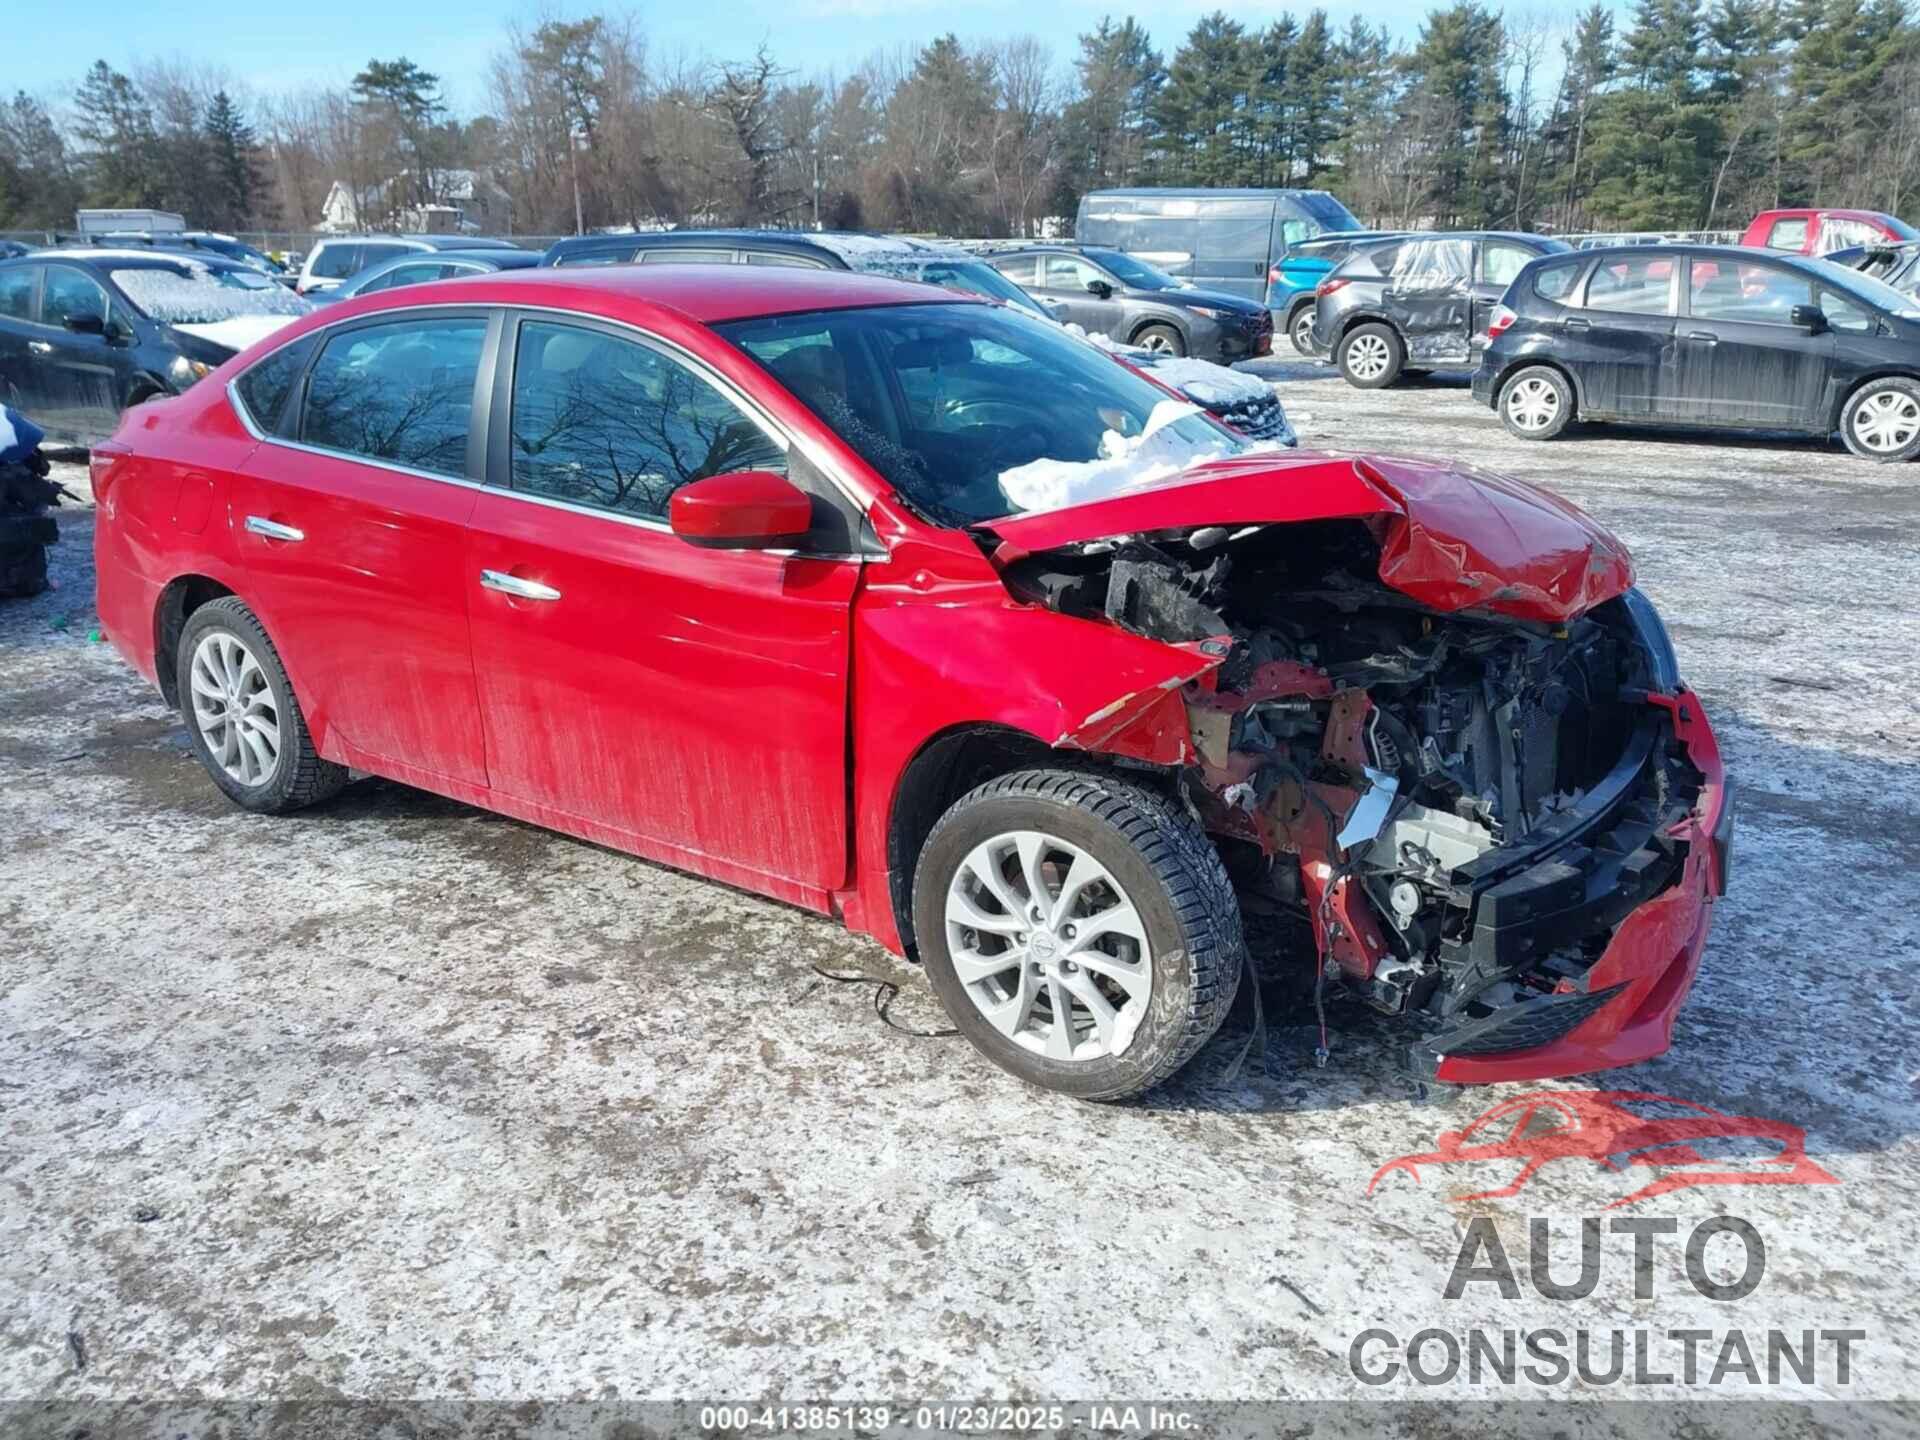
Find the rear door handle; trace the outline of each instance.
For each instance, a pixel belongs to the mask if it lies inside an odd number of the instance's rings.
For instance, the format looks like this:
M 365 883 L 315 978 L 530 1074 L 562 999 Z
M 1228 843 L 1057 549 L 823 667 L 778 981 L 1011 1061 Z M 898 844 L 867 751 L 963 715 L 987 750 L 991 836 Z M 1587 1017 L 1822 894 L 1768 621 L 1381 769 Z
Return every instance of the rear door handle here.
M 1575 317 L 1567 319 L 1563 323 L 1565 328 L 1571 330 L 1587 330 L 1591 328 L 1590 322 L 1582 318 Z
M 539 601 L 554 601 L 561 598 L 561 592 L 550 586 L 495 570 L 483 569 L 480 573 L 481 586 L 516 598 Z
M 1717 335 L 1709 332 L 1689 332 L 1685 338 L 1689 341 L 1709 345 L 1715 345 L 1719 342 Z
M 300 542 L 305 539 L 303 530 L 282 524 L 261 516 L 248 516 L 243 523 L 247 531 L 270 539 L 290 543 Z
M 54 347 L 48 342 L 33 340 L 28 342 L 27 348 L 33 353 L 45 355 L 52 353 Z

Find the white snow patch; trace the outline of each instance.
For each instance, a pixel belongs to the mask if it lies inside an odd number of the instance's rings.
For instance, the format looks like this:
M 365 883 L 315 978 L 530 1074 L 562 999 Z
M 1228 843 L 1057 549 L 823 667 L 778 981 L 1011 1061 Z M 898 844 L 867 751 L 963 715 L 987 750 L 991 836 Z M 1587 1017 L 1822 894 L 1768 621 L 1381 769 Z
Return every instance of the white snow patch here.
M 195 323 L 175 322 L 172 327 L 232 349 L 237 352 L 276 332 L 296 318 L 291 315 L 241 315 L 214 322 Z
M 1265 403 L 1274 397 L 1273 386 L 1260 378 L 1211 362 L 1190 357 L 1151 357 L 1142 365 L 1160 382 L 1178 390 L 1207 405 L 1241 405 L 1253 402 Z
M 239 268 L 215 271 L 197 261 L 168 258 L 166 265 L 112 270 L 112 279 L 134 304 L 152 320 L 184 329 L 217 324 L 240 318 L 273 318 L 280 323 L 310 312 L 312 304 L 257 272 Z M 277 326 L 252 334 L 255 339 Z M 153 255 L 139 257 L 151 261 Z

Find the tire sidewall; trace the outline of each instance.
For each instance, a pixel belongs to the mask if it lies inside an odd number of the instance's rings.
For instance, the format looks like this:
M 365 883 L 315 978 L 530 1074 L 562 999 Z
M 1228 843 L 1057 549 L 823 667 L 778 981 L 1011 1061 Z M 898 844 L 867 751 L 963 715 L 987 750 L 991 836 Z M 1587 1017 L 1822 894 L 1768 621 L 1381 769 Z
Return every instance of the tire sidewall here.
M 1311 342 L 1311 330 L 1314 318 L 1314 306 L 1310 303 L 1297 305 L 1286 321 L 1288 336 L 1296 352 L 1305 358 L 1313 358 L 1314 353 Z M 1302 336 L 1301 332 L 1303 318 L 1305 323 L 1306 335 Z
M 1184 337 L 1176 327 L 1168 324 L 1156 322 L 1142 327 L 1135 338 L 1134 343 L 1145 349 L 1148 338 L 1158 333 L 1166 336 L 1171 343 L 1171 349 L 1162 353 L 1181 358 L 1185 357 L 1190 353 Z
M 997 795 L 982 799 L 937 828 L 916 863 L 913 915 L 918 951 L 931 983 L 957 1030 L 995 1064 L 1024 1080 L 1076 1098 L 1097 1099 L 1130 1094 L 1165 1078 L 1167 1052 L 1180 1047 L 1186 1034 L 1186 1018 L 1195 1001 L 1190 937 L 1184 933 L 1157 873 L 1135 847 L 1108 822 L 1076 806 L 1030 795 Z M 1153 959 L 1151 1001 L 1130 1045 L 1120 1055 L 1079 1062 L 1060 1062 L 1026 1049 L 1001 1034 L 978 1010 L 952 966 L 946 938 L 945 900 L 959 863 L 978 845 L 1000 834 L 1018 830 L 1037 830 L 1087 850 L 1117 879 L 1145 923 Z
M 1551 440 L 1563 433 L 1571 421 L 1574 402 L 1571 386 L 1559 371 L 1544 365 L 1529 365 L 1509 375 L 1500 388 L 1498 400 L 1498 412 L 1504 428 L 1517 438 L 1533 441 Z M 1513 420 L 1508 409 L 1509 398 L 1520 383 L 1530 378 L 1540 378 L 1549 382 L 1559 395 L 1560 407 L 1557 421 L 1544 430 L 1527 430 Z
M 291 686 L 274 649 L 254 615 L 237 601 L 217 600 L 196 609 L 183 626 L 175 658 L 177 691 L 191 746 L 212 780 L 233 803 L 249 810 L 272 810 L 286 802 L 296 781 L 298 743 L 292 720 L 295 702 Z M 209 633 L 227 633 L 246 647 L 265 674 L 280 718 L 281 737 L 275 772 L 266 784 L 248 787 L 228 775 L 211 751 L 194 713 L 190 676 L 193 652 Z
M 1889 377 L 1866 382 L 1850 396 L 1842 412 L 1840 430 L 1843 441 L 1851 453 L 1861 458 L 1878 463 L 1904 463 L 1920 455 L 1920 433 L 1897 451 L 1883 452 L 1868 448 L 1856 439 L 1854 427 L 1860 407 L 1873 395 L 1890 391 L 1903 394 L 1920 403 L 1920 383 L 1903 377 Z
M 1343 377 L 1350 385 L 1364 389 L 1383 389 L 1399 380 L 1405 364 L 1405 349 L 1398 335 L 1390 326 L 1375 321 L 1353 326 L 1342 338 L 1335 359 Z M 1348 364 L 1349 352 L 1356 341 L 1367 336 L 1376 336 L 1385 340 L 1389 355 L 1388 364 L 1381 374 L 1372 378 L 1359 378 L 1354 375 Z

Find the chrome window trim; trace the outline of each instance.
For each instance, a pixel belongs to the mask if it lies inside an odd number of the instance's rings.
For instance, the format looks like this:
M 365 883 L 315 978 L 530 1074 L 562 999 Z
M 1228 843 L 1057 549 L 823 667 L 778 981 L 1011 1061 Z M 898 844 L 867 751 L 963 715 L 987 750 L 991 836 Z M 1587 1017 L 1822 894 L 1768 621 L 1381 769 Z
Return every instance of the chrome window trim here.
M 585 319 L 616 327 L 684 362 L 747 412 L 750 418 L 789 454 L 799 437 L 788 434 L 764 409 L 686 349 L 630 322 L 596 314 L 509 302 L 469 301 L 417 304 L 348 317 L 315 327 L 284 342 L 291 345 L 317 336 L 319 349 L 324 349 L 329 331 L 386 321 L 419 312 L 452 310 L 470 313 L 484 311 L 511 319 L 515 314 L 551 316 L 563 321 Z M 225 384 L 226 399 L 250 436 L 258 443 L 322 458 L 347 461 L 411 477 L 435 481 L 669 535 L 673 532 L 667 521 L 625 514 L 455 476 L 426 471 L 382 459 L 315 446 L 263 432 L 239 394 L 238 381 L 286 346 L 282 345 L 268 351 Z M 836 463 L 825 462 L 816 445 L 806 444 L 802 451 L 864 520 L 872 508 L 846 482 Z M 801 552 L 789 549 L 755 551 L 772 556 L 864 563 L 889 557 L 884 548 L 878 555 Z

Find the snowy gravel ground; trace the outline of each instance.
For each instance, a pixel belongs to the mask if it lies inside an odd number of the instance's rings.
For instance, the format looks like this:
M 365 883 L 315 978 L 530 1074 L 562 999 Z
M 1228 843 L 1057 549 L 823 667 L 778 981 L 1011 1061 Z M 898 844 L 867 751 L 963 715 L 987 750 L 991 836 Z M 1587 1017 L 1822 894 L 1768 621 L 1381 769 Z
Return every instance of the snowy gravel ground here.
M 940 1019 L 922 978 L 824 920 L 395 785 L 370 780 L 298 819 L 257 819 L 228 806 L 190 757 L 180 723 L 106 645 L 91 640 L 90 508 L 62 512 L 57 592 L 0 612 L 0 1398 L 823 1397 L 1486 1398 L 1540 1390 L 1357 1384 L 1347 1354 L 1358 1331 L 1542 1327 L 1862 1328 L 1849 1384 L 1721 1385 L 1714 1395 L 1897 1398 L 1916 1394 L 1920 1066 L 1913 1042 L 1920 949 L 1920 467 L 1876 468 L 1823 443 L 1607 430 L 1539 446 L 1511 440 L 1452 375 L 1378 394 L 1352 390 L 1325 368 L 1274 361 L 1255 367 L 1278 382 L 1305 444 L 1455 457 L 1547 482 L 1586 506 L 1630 543 L 1742 787 L 1735 881 L 1670 1055 L 1607 1082 L 1802 1125 L 1833 1187 L 1684 1190 L 1631 1213 L 1747 1216 L 1766 1242 L 1765 1280 L 1743 1301 L 1706 1301 L 1684 1280 L 1678 1239 L 1657 1250 L 1653 1300 L 1634 1299 L 1629 1238 L 1608 1237 L 1602 1281 L 1585 1301 L 1545 1301 L 1525 1280 L 1528 1216 L 1554 1217 L 1557 1271 L 1576 1269 L 1575 1227 L 1641 1182 L 1580 1164 L 1550 1166 L 1515 1200 L 1464 1203 L 1449 1197 L 1502 1184 L 1514 1167 L 1366 1185 L 1375 1168 L 1521 1090 L 1514 1086 L 1421 1105 L 1397 1076 L 1395 1028 L 1337 1008 L 1332 1063 L 1318 1071 L 1298 1014 L 1268 1024 L 1266 1052 L 1229 1074 L 1252 1024 L 1245 1009 L 1178 1080 L 1142 1103 L 1094 1108 L 1023 1089 L 955 1040 L 907 1038 L 877 1023 L 868 989 L 821 982 L 808 963 L 900 981 L 900 1019 Z M 1521 1272 L 1522 1298 L 1441 1296 L 1470 1218 L 1490 1215 Z M 1676 1394 L 1567 1384 L 1561 1396 Z M 1805 1433 L 1755 1416 L 1743 1435 Z

